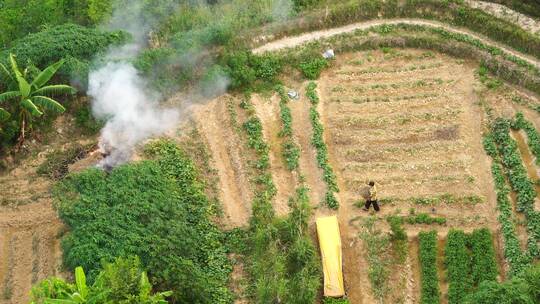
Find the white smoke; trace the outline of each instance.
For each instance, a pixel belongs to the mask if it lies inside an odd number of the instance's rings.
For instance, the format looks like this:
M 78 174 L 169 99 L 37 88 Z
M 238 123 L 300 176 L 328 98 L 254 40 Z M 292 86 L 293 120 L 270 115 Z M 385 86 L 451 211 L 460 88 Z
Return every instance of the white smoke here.
M 131 33 L 134 42 L 124 46 L 111 49 L 105 57 L 105 64 L 98 69 L 89 73 L 88 95 L 92 98 L 92 110 L 95 117 L 106 121 L 105 125 L 101 132 L 99 147 L 104 157 L 98 166 L 108 169 L 129 161 L 137 144 L 146 139 L 163 134 L 177 125 L 180 115 L 178 109 L 166 109 L 159 105 L 160 94 L 149 89 L 146 82 L 129 60 L 136 56 L 143 46 L 149 27 L 148 23 L 143 23 L 140 12 L 141 5 L 139 1 L 139 5 L 131 6 L 129 13 L 129 18 L 125 18 L 127 12 L 119 8 L 115 12 L 108 27 L 112 29 L 122 29 Z
M 173 128 L 179 120 L 178 110 L 161 108 L 158 102 L 158 96 L 145 91 L 145 81 L 137 74 L 137 70 L 130 64 L 125 62 L 110 62 L 98 70 L 90 73 L 88 94 L 93 97 L 93 112 L 96 117 L 108 120 L 102 130 L 99 144 L 100 148 L 106 155 L 100 165 L 105 168 L 113 167 L 129 160 L 136 145 L 140 142 L 148 138 L 159 135 Z
M 99 147 L 105 157 L 98 166 L 108 169 L 129 161 L 137 144 L 149 138 L 163 134 L 177 126 L 180 118 L 186 116 L 187 109 L 192 102 L 204 100 L 221 94 L 226 91 L 230 81 L 222 71 L 213 69 L 209 79 L 198 84 L 200 92 L 183 99 L 176 107 L 167 109 L 159 104 L 160 94 L 150 89 L 145 80 L 130 62 L 147 46 L 150 30 L 165 16 L 155 17 L 150 14 L 141 14 L 145 9 L 144 0 L 116 0 L 113 13 L 105 28 L 109 30 L 125 30 L 133 36 L 133 42 L 127 45 L 111 49 L 106 55 L 104 64 L 89 73 L 88 95 L 92 98 L 92 110 L 95 117 L 106 121 L 100 137 Z M 188 47 L 171 57 L 170 61 L 163 64 L 170 65 L 180 64 L 189 68 L 193 65 L 206 70 L 212 62 L 205 62 L 205 50 L 195 47 Z M 283 22 L 290 16 L 293 9 L 292 0 L 264 0 L 258 13 L 269 17 L 275 22 Z M 231 1 L 231 9 L 223 11 L 223 16 L 216 15 L 215 24 L 206 26 L 218 25 L 223 22 L 227 25 L 230 21 L 241 17 L 245 8 L 245 1 Z M 177 1 L 170 1 L 169 7 L 164 11 L 173 13 L 178 5 Z M 178 40 L 181 46 L 190 46 L 189 35 L 185 35 L 189 41 Z M 206 5 L 201 1 L 194 1 L 198 5 Z M 205 30 L 204 26 L 193 30 Z M 230 6 L 223 4 L 222 9 Z

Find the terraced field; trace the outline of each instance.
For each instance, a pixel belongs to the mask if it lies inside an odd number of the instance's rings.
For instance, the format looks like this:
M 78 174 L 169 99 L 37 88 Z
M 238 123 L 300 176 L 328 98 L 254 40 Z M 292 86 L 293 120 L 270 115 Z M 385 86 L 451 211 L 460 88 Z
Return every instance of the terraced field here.
M 363 203 L 368 179 L 379 183 L 382 211 L 376 215 L 379 228 L 385 231 L 389 229 L 384 219 L 387 215 L 412 218 L 411 214 L 445 219 L 441 225 L 404 221 L 409 239 L 408 254 L 405 263 L 391 266 L 399 276 L 393 278 L 398 283 L 384 300 L 418 304 L 422 293 L 419 286 L 421 265 L 418 259 L 418 232 L 434 230 L 438 236 L 437 263 L 442 301 L 446 304 L 449 285 L 446 276 L 445 255 L 446 235 L 453 227 L 469 233 L 486 226 L 493 235 L 492 243 L 498 279 L 504 278 L 507 266 L 502 253 L 503 242 L 496 213 L 497 203 L 490 170 L 491 162 L 482 145 L 482 137 L 489 120 L 480 101 L 495 93 L 484 88 L 476 73 L 477 64 L 429 51 L 409 49 L 405 50 L 384 49 L 375 51 L 340 54 L 331 68 L 316 81 L 320 103 L 315 107 L 324 127 L 324 140 L 328 147 L 330 165 L 334 168 L 341 191 L 336 194 L 340 207 L 338 213 L 342 230 L 345 280 L 348 296 L 352 303 L 372 303 L 377 300 L 371 290 L 362 287 L 370 285 L 368 274 L 365 270 L 369 268 L 365 245 L 358 236 L 364 229 L 361 223 L 371 215 L 360 210 L 359 202 Z M 227 96 L 197 110 L 198 122 L 210 147 L 224 146 L 226 150 L 211 149 L 220 181 L 221 199 L 229 226 L 246 225 L 250 208 L 249 187 L 238 187 L 254 178 L 249 168 L 250 158 L 242 142 L 246 140 L 238 129 L 246 120 L 245 111 L 240 108 L 241 99 Z M 312 204 L 316 209 L 314 217 L 334 213 L 325 206 L 324 199 L 328 187 L 323 179 L 323 172 L 317 165 L 317 152 L 312 143 L 313 130 L 310 121 L 310 103 L 304 92 L 309 83 L 291 82 L 290 87 L 301 92 L 301 97 L 288 103 L 292 115 L 293 139 L 300 147 L 299 170 L 310 191 Z M 266 142 L 270 144 L 270 165 L 278 196 L 271 202 L 278 214 L 287 214 L 286 202 L 298 181 L 299 173 L 286 170 L 281 148 L 279 97 L 253 95 L 251 100 L 262 123 Z M 527 229 L 517 229 L 524 249 L 527 241 Z M 521 94 L 510 88 L 506 88 L 507 94 Z M 506 101 L 504 105 L 513 108 L 513 103 Z M 538 116 L 530 111 L 528 115 Z
M 354 304 L 389 303 L 461 303 L 466 293 L 484 280 L 503 280 L 540 257 L 540 172 L 538 131 L 540 127 L 540 99 L 533 93 L 486 76 L 477 60 L 457 58 L 428 49 L 372 47 L 373 50 L 337 52 L 337 56 L 315 81 L 300 80 L 294 73 L 279 76 L 284 90 L 299 91 L 299 98 L 288 98 L 273 91 L 248 94 L 231 93 L 192 107 L 192 120 L 172 137 L 183 145 L 198 165 L 209 192 L 215 192 L 223 216 L 213 219 L 225 230 L 248 228 L 260 210 L 254 207 L 261 188 L 273 193 L 267 198 L 277 217 L 283 218 L 290 214 L 297 190 L 305 188 L 312 210 L 307 233 L 315 239 L 315 219 L 320 216 L 337 214 L 341 230 L 345 287 L 348 300 Z M 35 168 L 44 158 L 39 155 L 9 175 L 0 177 L 0 256 L 0 304 L 25 303 L 32 285 L 44 278 L 55 275 L 62 276 L 60 238 L 65 229 L 52 205 L 50 189 L 54 182 L 37 174 Z M 297 45 L 308 40 L 368 28 L 386 21 L 375 21 L 336 30 L 275 41 L 254 51 L 260 53 Z M 233 255 L 235 263 L 230 285 L 237 297 L 236 303 L 251 303 L 244 260 Z M 362 211 L 370 179 L 378 184 L 380 213 Z M 518 61 L 538 68 L 538 60 L 503 46 Z M 69 167 L 70 173 L 95 164 L 97 155 L 92 155 Z M 194 136 L 208 156 L 193 148 L 187 131 L 190 127 L 197 131 Z M 529 31 L 535 31 L 539 24 L 528 19 L 520 19 L 520 24 Z M 264 147 L 253 145 L 252 130 L 261 131 Z M 409 24 L 439 25 L 430 21 L 408 20 Z M 286 122 L 290 124 L 290 134 L 284 132 Z M 519 112 L 525 121 L 518 125 Z M 290 168 L 291 157 L 298 163 Z M 453 28 L 452 33 L 468 33 Z

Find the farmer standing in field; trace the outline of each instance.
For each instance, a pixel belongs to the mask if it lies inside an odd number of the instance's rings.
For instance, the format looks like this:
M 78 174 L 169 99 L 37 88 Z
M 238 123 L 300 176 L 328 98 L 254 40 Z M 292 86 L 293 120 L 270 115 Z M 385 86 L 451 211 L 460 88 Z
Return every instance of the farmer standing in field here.
M 380 210 L 377 199 L 377 188 L 374 181 L 371 181 L 367 184 L 369 185 L 368 196 L 365 205 L 363 209 L 364 211 L 368 211 L 372 203 L 374 208 L 374 209 L 377 213 Z

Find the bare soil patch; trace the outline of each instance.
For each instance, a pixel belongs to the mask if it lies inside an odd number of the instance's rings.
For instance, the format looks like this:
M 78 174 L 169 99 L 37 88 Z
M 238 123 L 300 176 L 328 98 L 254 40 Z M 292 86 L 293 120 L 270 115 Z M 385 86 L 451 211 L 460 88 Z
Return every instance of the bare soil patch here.
M 251 215 L 251 202 L 253 195 L 248 173 L 247 163 L 245 158 L 245 147 L 240 137 L 239 130 L 235 130 L 234 125 L 236 125 L 240 128 L 238 121 L 232 122 L 229 110 L 236 110 L 238 106 L 236 102 L 229 96 L 225 96 L 201 106 L 194 111 L 194 115 L 199 130 L 205 139 L 211 152 L 212 166 L 218 172 L 220 193 L 219 200 L 222 204 L 225 220 L 225 226 L 229 228 L 247 225 L 249 219 Z

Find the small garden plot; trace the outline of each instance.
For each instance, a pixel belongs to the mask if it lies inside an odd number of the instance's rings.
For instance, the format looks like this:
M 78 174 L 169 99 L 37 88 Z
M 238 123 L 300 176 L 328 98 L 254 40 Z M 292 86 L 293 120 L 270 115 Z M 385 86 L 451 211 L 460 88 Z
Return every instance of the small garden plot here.
M 433 52 L 423 60 L 410 61 L 422 55 L 425 51 L 404 49 L 399 51 L 400 56 L 388 56 L 383 51 L 358 52 L 338 56 L 331 70 L 322 74 L 319 84 L 322 118 L 328 131 L 329 149 L 336 166 L 336 172 L 345 186 L 340 196 L 343 201 L 354 202 L 362 196 L 367 180 L 375 180 L 380 186 L 381 200 L 397 198 L 401 201 L 411 202 L 420 197 L 428 201 L 447 194 L 468 206 L 484 202 L 492 191 L 484 185 L 483 175 L 490 170 L 474 156 L 483 154 L 481 144 L 481 126 L 474 122 L 469 94 L 474 82 L 474 67 Z M 473 217 L 478 211 L 469 208 L 467 215 Z M 461 198 L 474 198 L 469 201 Z M 368 52 L 370 60 L 366 60 Z
M 463 302 L 468 293 L 474 291 L 483 281 L 496 281 L 498 273 L 491 233 L 488 229 L 476 229 L 471 235 L 467 235 L 463 231 L 451 229 L 448 234 L 445 249 L 445 262 L 447 273 L 447 280 L 449 285 L 448 292 L 448 304 L 458 304 Z

